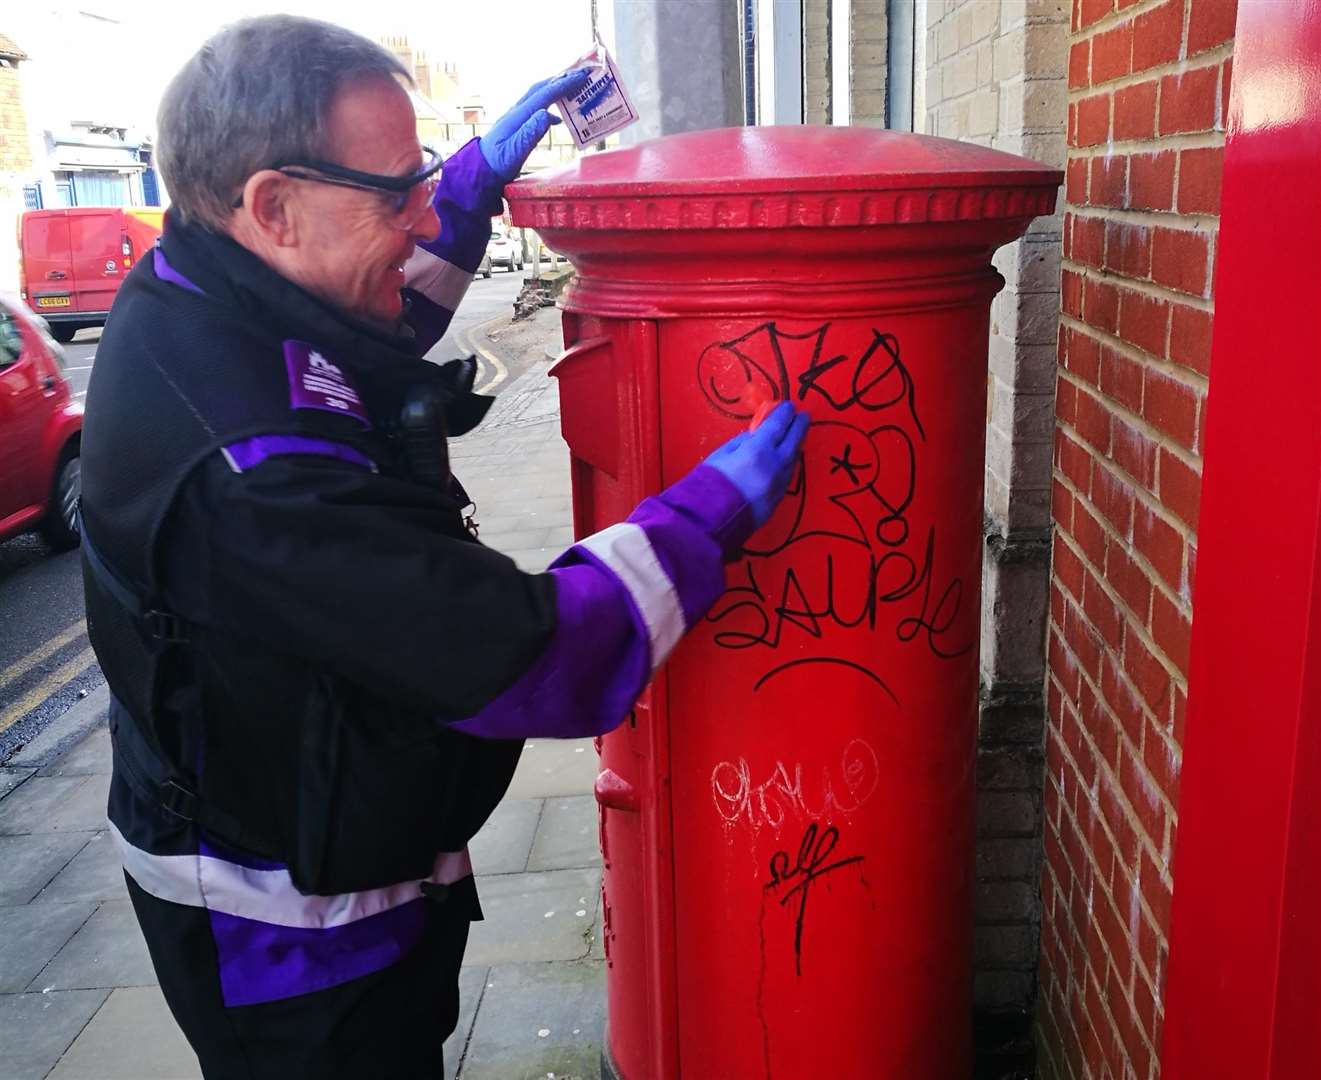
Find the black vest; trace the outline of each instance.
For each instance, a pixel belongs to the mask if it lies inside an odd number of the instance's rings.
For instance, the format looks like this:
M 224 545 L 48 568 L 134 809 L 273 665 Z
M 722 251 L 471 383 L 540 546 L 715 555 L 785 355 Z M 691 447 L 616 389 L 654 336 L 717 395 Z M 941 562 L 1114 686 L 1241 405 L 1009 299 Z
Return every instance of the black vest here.
M 367 691 L 324 665 L 279 653 L 210 623 L 207 611 L 171 612 L 163 599 L 159 545 L 171 509 L 195 468 L 224 447 L 255 435 L 299 435 L 334 441 L 365 455 L 383 474 L 415 480 L 395 426 L 409 391 L 424 383 L 444 383 L 443 370 L 412 355 L 410 338 L 380 334 L 337 315 L 225 238 L 169 220 L 162 248 L 172 268 L 199 286 L 199 292 L 157 277 L 150 257 L 139 262 L 120 290 L 98 350 L 82 444 L 84 554 L 84 578 L 90 639 L 119 708 L 112 710 L 116 773 L 138 794 L 242 850 L 288 863 L 294 883 L 307 893 L 334 894 L 426 877 L 438 851 L 461 849 L 494 809 L 512 777 L 522 743 L 484 740 L 453 731 L 435 718 Z M 289 339 L 305 340 L 347 371 L 371 425 L 318 409 L 293 409 L 282 348 Z M 447 532 L 467 541 L 460 497 L 445 489 Z M 459 411 L 484 412 L 482 405 L 459 400 Z

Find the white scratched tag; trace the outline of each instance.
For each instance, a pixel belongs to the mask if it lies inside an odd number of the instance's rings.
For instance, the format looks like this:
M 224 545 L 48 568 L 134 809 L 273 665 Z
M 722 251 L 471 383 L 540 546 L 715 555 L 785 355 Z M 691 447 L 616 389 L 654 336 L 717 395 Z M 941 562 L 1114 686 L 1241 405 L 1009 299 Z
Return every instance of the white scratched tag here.
M 591 72 L 591 81 L 575 95 L 559 99 L 557 104 L 576 145 L 581 148 L 598 141 L 636 121 L 638 114 L 619 78 L 615 64 L 605 47 L 599 44 L 567 70 L 584 69 Z

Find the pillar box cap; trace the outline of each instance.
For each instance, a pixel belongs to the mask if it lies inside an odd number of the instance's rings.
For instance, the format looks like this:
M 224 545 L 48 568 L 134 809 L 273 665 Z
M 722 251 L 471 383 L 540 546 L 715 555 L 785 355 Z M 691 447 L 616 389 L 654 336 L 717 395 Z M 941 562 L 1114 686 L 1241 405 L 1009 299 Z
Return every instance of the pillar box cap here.
M 633 314 L 657 314 L 674 305 L 702 307 L 705 301 L 679 302 L 677 294 L 696 285 L 695 275 L 745 282 L 772 279 L 786 287 L 827 277 L 843 282 L 957 270 L 950 262 L 988 268 L 990 252 L 1024 232 L 1032 218 L 1053 213 L 1062 172 L 1039 163 L 977 145 L 923 135 L 859 127 L 769 126 L 713 129 L 666 136 L 603 153 L 585 155 L 566 166 L 522 179 L 505 189 L 514 225 L 534 228 L 552 248 L 572 258 L 581 279 L 565 303 L 574 309 L 584 287 L 619 292 L 607 279 L 625 276 L 638 303 L 623 304 Z M 643 303 L 643 292 L 660 293 Z M 625 314 L 614 301 L 607 308 Z

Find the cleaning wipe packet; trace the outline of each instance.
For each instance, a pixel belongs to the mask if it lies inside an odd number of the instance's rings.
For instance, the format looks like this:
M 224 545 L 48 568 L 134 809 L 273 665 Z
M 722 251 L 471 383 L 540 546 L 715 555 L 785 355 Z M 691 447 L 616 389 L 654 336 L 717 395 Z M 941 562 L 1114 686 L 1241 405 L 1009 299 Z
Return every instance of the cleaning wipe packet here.
M 598 42 L 593 48 L 565 71 L 588 70 L 592 78 L 577 94 L 557 100 L 558 108 L 576 144 L 580 149 L 598 141 L 636 121 L 640 117 L 620 80 L 614 61 L 604 46 Z

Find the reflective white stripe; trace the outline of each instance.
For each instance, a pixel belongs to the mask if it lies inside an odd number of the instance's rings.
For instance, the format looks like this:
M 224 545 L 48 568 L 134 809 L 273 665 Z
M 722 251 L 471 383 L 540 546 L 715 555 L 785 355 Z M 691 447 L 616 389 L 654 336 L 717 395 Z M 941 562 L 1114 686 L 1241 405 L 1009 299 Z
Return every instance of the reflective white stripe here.
M 661 665 L 682 637 L 686 628 L 678 594 L 656 555 L 643 528 L 632 523 L 619 523 L 584 539 L 575 545 L 592 553 L 618 576 L 633 598 L 647 627 L 651 646 L 651 664 L 653 672 Z
M 457 309 L 473 278 L 473 274 L 418 246 L 404 265 L 405 286 L 419 292 L 435 303 L 452 312 Z
M 408 903 L 422 895 L 418 880 L 371 890 L 332 896 L 303 895 L 295 888 L 287 870 L 261 870 L 244 867 L 210 855 L 155 855 L 131 845 L 111 821 L 109 827 L 127 872 L 143 890 L 160 899 L 281 926 L 321 929 L 347 924 Z M 449 885 L 473 874 L 467 849 L 459 852 L 440 852 L 428 881 Z

